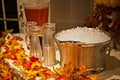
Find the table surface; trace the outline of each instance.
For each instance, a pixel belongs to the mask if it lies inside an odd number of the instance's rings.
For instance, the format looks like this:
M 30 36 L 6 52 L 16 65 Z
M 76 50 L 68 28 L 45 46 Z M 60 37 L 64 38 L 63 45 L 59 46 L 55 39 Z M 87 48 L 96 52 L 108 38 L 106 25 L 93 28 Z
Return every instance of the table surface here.
M 114 49 L 110 52 L 112 53 L 108 56 L 105 56 L 105 70 L 104 71 L 100 73 L 100 80 L 104 80 L 106 79 L 109 80 L 106 78 L 115 77 L 114 75 L 117 75 L 119 78 L 120 80 L 120 51 L 115 51 Z
M 120 51 L 117 51 L 113 49 L 108 57 L 108 55 L 105 56 L 105 70 L 99 73 L 99 79 L 97 80 L 109 80 L 115 77 L 119 78 L 120 80 Z M 23 43 L 23 47 L 25 48 L 27 54 L 28 52 L 29 54 L 29 50 L 27 50 L 24 40 L 25 35 L 20 33 L 16 33 L 18 34 L 14 34 L 14 35 L 23 37 L 23 41 L 19 42 L 22 43 Z M 57 57 L 56 55 L 58 61 L 59 59 L 60 61 L 60 56 L 58 51 L 57 53 Z M 58 66 L 58 65 L 59 64 L 55 65 Z

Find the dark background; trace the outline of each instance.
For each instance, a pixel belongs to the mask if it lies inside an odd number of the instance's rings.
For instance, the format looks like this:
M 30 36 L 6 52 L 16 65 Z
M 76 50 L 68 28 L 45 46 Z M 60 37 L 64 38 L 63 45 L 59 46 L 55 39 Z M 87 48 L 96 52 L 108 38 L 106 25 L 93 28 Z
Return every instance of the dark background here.
M 18 19 L 18 13 L 17 8 L 17 4 L 16 0 L 4 0 L 5 5 L 4 3 L 5 7 L 6 14 L 5 12 L 6 15 L 6 18 L 9 18 Z M 14 21 L 6 20 L 7 24 L 7 29 L 9 30 L 10 29 L 14 29 L 13 33 L 15 33 L 19 32 L 19 28 L 18 21 Z M 2 20 L 0 19 L 0 30 L 5 31 L 4 24 L 4 20 Z M 2 0 L 0 0 L 0 18 L 4 18 L 3 17 L 2 4 Z

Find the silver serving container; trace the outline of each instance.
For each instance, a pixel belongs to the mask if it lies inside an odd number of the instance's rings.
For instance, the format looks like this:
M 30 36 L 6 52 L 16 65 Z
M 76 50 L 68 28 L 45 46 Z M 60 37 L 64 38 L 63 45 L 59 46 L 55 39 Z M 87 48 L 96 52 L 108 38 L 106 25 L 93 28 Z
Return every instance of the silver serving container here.
M 89 44 L 82 43 L 78 41 L 60 41 L 56 39 L 56 37 L 57 33 L 53 35 L 55 36 L 54 37 L 59 49 L 60 53 L 60 65 L 63 66 L 65 64 L 71 63 L 75 66 L 73 67 L 79 67 L 83 65 L 86 65 L 87 66 L 87 70 L 89 71 L 96 72 L 100 72 L 104 70 L 105 60 L 104 61 L 104 56 L 109 54 L 110 53 L 110 49 L 109 45 L 111 41 L 111 39 L 107 41 L 101 43 Z M 107 36 L 108 35 L 110 34 L 105 32 Z

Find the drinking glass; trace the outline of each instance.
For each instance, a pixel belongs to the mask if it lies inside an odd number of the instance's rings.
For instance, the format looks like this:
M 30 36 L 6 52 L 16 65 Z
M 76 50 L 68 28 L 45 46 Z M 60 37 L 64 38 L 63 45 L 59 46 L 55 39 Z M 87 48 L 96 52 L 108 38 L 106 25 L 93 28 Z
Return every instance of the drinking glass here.
M 27 3 L 25 3 L 23 4 L 25 11 L 25 13 L 27 21 L 33 21 L 37 22 L 39 26 L 42 26 L 42 24 L 48 22 L 49 8 L 49 0 L 31 0 Z
M 44 64 L 48 66 L 52 66 L 56 64 L 56 58 L 55 49 L 55 45 L 53 35 L 55 31 L 55 23 L 47 23 L 43 24 L 42 31 L 43 29 L 43 52 L 44 60 Z
M 41 27 L 39 26 L 32 26 L 32 28 L 31 26 L 29 30 L 30 42 L 30 56 L 35 56 L 33 57 L 39 58 L 40 61 L 42 61 L 42 52 L 40 40 L 41 36 L 42 36 L 41 31 Z

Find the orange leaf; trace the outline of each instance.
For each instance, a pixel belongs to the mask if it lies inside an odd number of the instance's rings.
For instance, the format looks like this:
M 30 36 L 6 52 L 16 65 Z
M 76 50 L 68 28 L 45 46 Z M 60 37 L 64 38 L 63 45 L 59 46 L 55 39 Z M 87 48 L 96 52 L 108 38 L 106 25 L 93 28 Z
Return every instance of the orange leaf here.
M 6 79 L 8 79 L 12 77 L 12 76 L 11 72 L 7 71 L 6 71 L 2 73 L 2 76 Z

